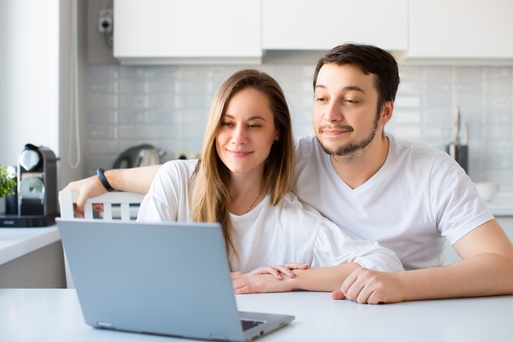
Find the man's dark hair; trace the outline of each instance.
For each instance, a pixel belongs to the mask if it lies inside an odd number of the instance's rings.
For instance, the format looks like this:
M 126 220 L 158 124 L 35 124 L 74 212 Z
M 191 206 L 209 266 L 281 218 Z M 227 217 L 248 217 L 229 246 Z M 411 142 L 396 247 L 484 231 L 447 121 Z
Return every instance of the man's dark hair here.
M 388 101 L 394 101 L 395 99 L 400 80 L 397 62 L 389 52 L 375 46 L 369 45 L 350 43 L 346 43 L 332 49 L 319 59 L 314 74 L 313 82 L 314 92 L 316 86 L 318 74 L 323 64 L 334 63 L 338 65 L 353 64 L 360 66 L 362 70 L 365 74 L 371 74 L 375 75 L 375 86 L 379 94 L 378 103 L 378 108 L 382 108 L 383 104 Z

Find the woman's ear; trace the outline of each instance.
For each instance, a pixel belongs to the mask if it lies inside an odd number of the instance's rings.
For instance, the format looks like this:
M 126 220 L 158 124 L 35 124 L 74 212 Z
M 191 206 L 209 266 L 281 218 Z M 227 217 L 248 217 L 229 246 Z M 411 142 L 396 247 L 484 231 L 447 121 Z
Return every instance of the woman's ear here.
M 274 140 L 274 142 L 280 141 L 279 140 L 279 133 L 276 129 Z

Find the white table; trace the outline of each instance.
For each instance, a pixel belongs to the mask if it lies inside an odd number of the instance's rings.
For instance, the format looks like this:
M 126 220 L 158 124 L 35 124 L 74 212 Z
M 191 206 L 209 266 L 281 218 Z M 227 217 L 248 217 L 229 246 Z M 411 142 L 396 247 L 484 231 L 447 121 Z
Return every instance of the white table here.
M 513 296 L 410 302 L 381 305 L 362 305 L 347 301 L 335 301 L 330 299 L 328 293 L 295 292 L 291 293 L 244 295 L 237 296 L 237 302 L 240 310 L 294 314 L 297 318 L 290 325 L 268 335 L 261 341 L 430 341 L 513 341 L 512 315 L 513 311 Z M 101 330 L 91 328 L 84 323 L 75 289 L 0 289 L 0 341 L 184 341 L 180 339 Z

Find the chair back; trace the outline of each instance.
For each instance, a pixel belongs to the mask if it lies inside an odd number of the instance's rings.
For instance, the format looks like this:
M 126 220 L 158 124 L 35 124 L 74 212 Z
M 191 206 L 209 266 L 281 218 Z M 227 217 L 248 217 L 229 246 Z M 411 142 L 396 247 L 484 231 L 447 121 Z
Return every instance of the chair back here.
M 84 213 L 85 218 L 90 219 L 95 218 L 109 220 L 117 219 L 125 221 L 134 220 L 136 219 L 140 204 L 145 195 L 131 192 L 120 192 L 116 191 L 107 193 L 88 199 L 85 206 Z M 59 196 L 60 212 L 62 218 L 75 218 L 73 207 L 78 198 L 78 193 L 67 191 L 60 191 Z M 95 204 L 100 204 L 104 207 L 102 211 L 94 211 Z

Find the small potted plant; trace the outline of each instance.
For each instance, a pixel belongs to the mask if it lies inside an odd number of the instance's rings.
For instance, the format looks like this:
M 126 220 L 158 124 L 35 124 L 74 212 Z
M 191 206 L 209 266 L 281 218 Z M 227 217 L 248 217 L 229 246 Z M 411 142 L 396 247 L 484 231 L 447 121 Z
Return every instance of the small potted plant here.
M 5 203 L 3 197 L 10 194 L 14 194 L 13 190 L 16 185 L 15 175 L 14 175 L 6 168 L 2 168 L 0 164 L 0 213 L 3 213 L 5 210 Z

